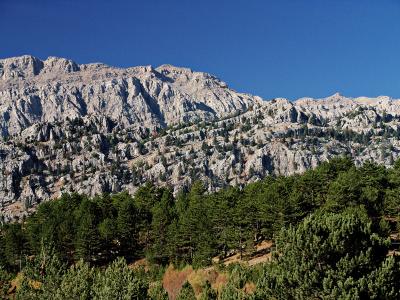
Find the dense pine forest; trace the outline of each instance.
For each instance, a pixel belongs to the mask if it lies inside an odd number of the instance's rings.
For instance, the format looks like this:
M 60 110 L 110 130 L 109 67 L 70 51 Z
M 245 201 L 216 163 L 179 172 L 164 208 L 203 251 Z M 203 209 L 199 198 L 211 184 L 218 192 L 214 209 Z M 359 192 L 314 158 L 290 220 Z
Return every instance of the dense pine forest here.
M 390 169 L 369 162 L 357 168 L 349 158 L 336 158 L 300 175 L 284 177 L 269 177 L 241 188 L 233 187 L 209 194 L 202 182 L 195 182 L 189 190 L 182 191 L 175 196 L 169 188 L 145 184 L 132 196 L 126 193 L 89 198 L 84 195 L 66 194 L 57 200 L 41 203 L 34 214 L 19 222 L 0 226 L 0 296 L 21 299 L 169 299 L 161 281 L 167 267 L 173 265 L 179 270 L 190 264 L 195 270 L 212 266 L 227 273 L 227 280 L 222 288 L 215 289 L 206 281 L 196 293 L 190 283 L 186 281 L 176 299 L 307 299 L 398 299 L 400 295 L 400 265 L 396 250 L 398 218 L 400 211 L 400 160 Z M 246 261 L 262 241 L 273 241 L 272 256 L 269 262 L 251 267 L 240 264 L 227 267 L 217 261 L 238 253 L 241 261 Z M 133 263 L 144 258 L 148 263 L 147 268 L 132 268 Z M 19 280 L 18 287 L 12 290 L 12 281 Z M 245 288 L 251 283 L 253 289 Z

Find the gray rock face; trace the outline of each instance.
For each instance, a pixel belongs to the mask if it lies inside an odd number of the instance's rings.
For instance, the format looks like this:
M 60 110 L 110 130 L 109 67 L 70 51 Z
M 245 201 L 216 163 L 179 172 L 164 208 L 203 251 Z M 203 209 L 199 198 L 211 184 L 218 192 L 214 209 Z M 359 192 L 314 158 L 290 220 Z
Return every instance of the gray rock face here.
M 227 88 L 226 84 L 208 74 L 166 65 L 157 68 L 147 67 L 137 67 L 126 69 L 118 69 L 99 64 L 79 65 L 69 60 L 51 57 L 44 61 L 30 56 L 24 56 L 0 60 L 0 132 L 3 137 L 17 134 L 26 128 L 38 122 L 52 122 L 90 115 L 106 115 L 125 127 L 136 126 L 140 124 L 149 128 L 164 127 L 171 124 L 199 120 L 211 120 L 231 113 L 244 111 L 255 101 L 261 101 L 255 97 L 237 93 Z
M 172 186 L 175 192 L 199 178 L 208 184 L 210 192 L 228 185 L 239 185 L 258 180 L 268 175 L 285 175 L 303 172 L 337 155 L 350 155 L 358 165 L 368 160 L 390 166 L 399 156 L 400 102 L 387 97 L 369 98 L 347 98 L 338 94 L 322 99 L 303 98 L 293 102 L 283 99 L 264 101 L 259 97 L 238 93 L 228 88 L 226 84 L 212 75 L 167 65 L 154 68 L 149 66 L 120 69 L 100 64 L 79 65 L 70 60 L 52 57 L 44 61 L 28 56 L 0 60 L 0 134 L 4 141 L 0 143 L 0 211 L 4 219 L 19 218 L 33 210 L 38 203 L 58 197 L 64 192 L 76 192 L 94 195 L 105 192 L 134 191 L 146 181 Z

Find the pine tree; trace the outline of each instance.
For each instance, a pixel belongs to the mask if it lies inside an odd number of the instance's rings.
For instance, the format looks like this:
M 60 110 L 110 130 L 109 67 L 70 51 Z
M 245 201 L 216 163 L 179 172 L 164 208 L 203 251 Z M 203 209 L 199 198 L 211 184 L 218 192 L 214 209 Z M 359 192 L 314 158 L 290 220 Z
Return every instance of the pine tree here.
M 209 264 L 212 256 L 215 251 L 214 246 L 215 240 L 212 236 L 212 228 L 209 220 L 209 216 L 211 208 L 208 205 L 204 194 L 205 190 L 204 185 L 200 182 L 195 182 L 190 191 L 188 196 L 189 202 L 187 208 L 180 217 L 179 222 L 179 239 L 178 237 L 179 246 L 183 251 L 183 258 L 197 266 L 201 266 Z
M 123 258 L 119 258 L 109 265 L 105 271 L 98 271 L 94 278 L 92 289 L 92 300 L 115 299 L 124 299 L 128 300 L 133 299 L 147 299 L 148 283 L 141 279 L 137 278 L 134 272 L 127 266 L 126 262 Z
M 77 263 L 69 268 L 63 275 L 59 286 L 54 292 L 52 299 L 56 300 L 71 299 L 80 299 L 82 300 L 91 299 L 91 292 L 94 274 L 94 269 L 90 267 L 86 262 L 85 264 L 82 260 Z
M 149 299 L 154 300 L 168 300 L 168 294 L 163 287 L 162 282 L 159 282 L 159 281 L 150 285 L 149 292 Z
M 54 299 L 54 291 L 59 287 L 65 267 L 65 266 L 59 259 L 53 247 L 46 245 L 42 243 L 40 252 L 34 257 L 26 260 L 26 264 L 22 272 L 22 281 L 20 286 L 17 290 L 16 297 L 18 299 Z
M 101 249 L 101 242 L 99 238 L 98 226 L 99 220 L 101 216 L 100 211 L 97 205 L 94 201 L 85 198 L 82 202 L 76 216 L 78 224 L 77 232 L 75 241 L 76 257 L 78 259 L 82 259 L 85 261 L 91 261 L 95 259 Z
M 307 218 L 296 227 L 291 227 L 282 230 L 276 242 L 276 251 L 273 262 L 265 266 L 264 274 L 258 283 L 257 291 L 258 299 L 272 298 L 287 299 L 352 299 L 356 298 L 365 299 L 397 299 L 400 295 L 400 265 L 397 257 L 387 257 L 390 241 L 385 237 L 378 236 L 372 229 L 372 223 L 366 211 L 361 207 L 347 209 L 341 213 L 317 213 Z
M 212 208 L 210 210 L 210 221 L 212 225 L 212 231 L 215 238 L 216 247 L 222 256 L 226 255 L 229 249 L 235 249 L 237 245 L 236 243 L 235 228 L 236 224 L 237 226 L 236 220 L 231 216 L 233 216 L 237 200 L 242 196 L 237 188 L 232 188 L 220 191 L 214 195 L 210 196 L 209 200 L 212 204 Z
M 21 224 L 13 223 L 15 224 L 10 224 L 3 227 L 4 233 L 2 240 L 5 243 L 1 246 L 4 256 L 2 259 L 4 263 L 16 269 L 20 267 L 27 248 L 27 243 L 24 234 L 22 230 Z
M 126 196 L 118 205 L 117 209 L 118 215 L 116 220 L 117 236 L 122 253 L 129 256 L 135 255 L 135 251 L 137 250 L 138 240 L 138 223 L 139 219 L 138 214 L 138 210 L 133 199 L 129 196 Z
M 388 173 L 388 187 L 385 193 L 384 211 L 386 215 L 395 216 L 400 216 L 400 160 L 397 160 L 394 165 L 392 169 Z
M 152 219 L 152 209 L 155 204 L 160 201 L 160 191 L 151 183 L 146 183 L 137 190 L 134 196 L 134 201 L 137 209 L 137 213 L 136 224 L 137 232 L 145 250 L 149 247 L 150 238 L 150 234 Z
M 169 237 L 168 236 L 168 229 L 172 222 L 175 217 L 174 206 L 174 201 L 173 196 L 171 191 L 164 188 L 160 202 L 156 203 L 152 210 L 151 238 L 153 242 L 148 252 L 148 253 L 153 261 L 164 264 L 168 263 L 169 254 L 167 250 L 168 248 Z

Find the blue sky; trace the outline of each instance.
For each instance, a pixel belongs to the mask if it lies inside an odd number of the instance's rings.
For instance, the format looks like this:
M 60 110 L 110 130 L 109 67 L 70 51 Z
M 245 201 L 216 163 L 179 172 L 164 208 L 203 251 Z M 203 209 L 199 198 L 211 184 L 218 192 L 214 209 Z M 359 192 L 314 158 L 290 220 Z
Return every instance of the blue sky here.
M 387 95 L 400 98 L 400 0 L 246 0 L 204 0 L 200 1 L 164 0 L 123 1 L 119 0 L 0 0 L 0 58 L 28 54 L 44 59 L 50 56 L 68 57 L 79 63 L 100 62 L 122 67 L 150 64 L 154 66 L 166 63 L 211 73 L 223 79 L 235 90 L 259 95 L 267 99 L 278 97 L 293 99 L 305 96 L 322 97 L 338 92 L 350 96 L 370 96 Z

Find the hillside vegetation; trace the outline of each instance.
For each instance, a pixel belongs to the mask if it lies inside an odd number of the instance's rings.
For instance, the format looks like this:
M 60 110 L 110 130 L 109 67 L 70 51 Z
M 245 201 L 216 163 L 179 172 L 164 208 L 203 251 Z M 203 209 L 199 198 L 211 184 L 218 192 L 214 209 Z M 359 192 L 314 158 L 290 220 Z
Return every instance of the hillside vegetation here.
M 216 257 L 225 258 L 238 253 L 243 261 L 250 257 L 260 242 L 273 239 L 275 243 L 271 262 L 252 267 L 214 265 L 215 269 L 226 273 L 226 282 L 217 289 L 208 280 L 197 287 L 196 294 L 190 283 L 184 283 L 176 299 L 193 299 L 194 295 L 203 299 L 358 299 L 395 299 L 399 297 L 400 273 L 399 261 L 394 249 L 400 205 L 400 161 L 390 169 L 369 162 L 358 168 L 347 158 L 337 158 L 303 174 L 284 177 L 267 177 L 261 181 L 249 184 L 242 189 L 230 187 L 214 193 L 206 193 L 202 182 L 195 182 L 189 190 L 180 192 L 175 198 L 169 188 L 146 184 L 140 187 L 133 197 L 126 193 L 93 197 L 68 193 L 56 200 L 40 204 L 36 212 L 20 222 L 2 225 L 0 237 L 0 275 L 4 293 L 15 292 L 10 286 L 10 280 L 20 273 L 16 296 L 20 299 L 77 299 L 110 299 L 111 295 L 118 295 L 119 299 L 168 299 L 161 280 L 165 269 L 170 264 L 177 266 L 191 265 L 196 269 L 210 266 L 217 261 Z M 149 263 L 144 267 L 128 267 L 129 263 L 145 257 Z

